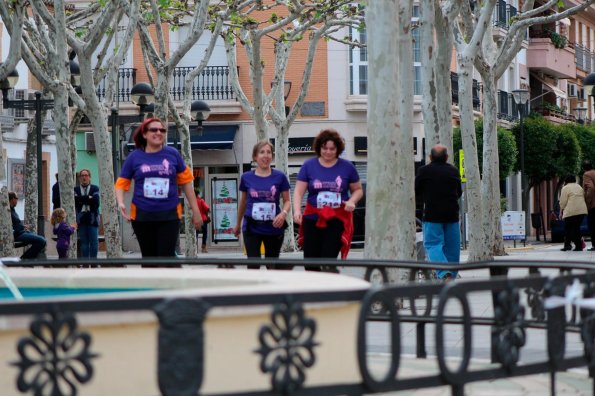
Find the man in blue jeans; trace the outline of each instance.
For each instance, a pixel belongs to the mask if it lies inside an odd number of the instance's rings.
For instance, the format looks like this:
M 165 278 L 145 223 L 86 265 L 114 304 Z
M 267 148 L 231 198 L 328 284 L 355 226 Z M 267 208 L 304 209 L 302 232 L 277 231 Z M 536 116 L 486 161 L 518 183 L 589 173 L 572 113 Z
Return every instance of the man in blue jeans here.
M 36 259 L 41 252 L 45 249 L 47 243 L 45 238 L 35 234 L 30 231 L 28 226 L 25 226 L 22 222 L 15 209 L 18 202 L 18 195 L 14 192 L 9 192 L 9 203 L 11 210 L 11 215 L 13 234 L 15 242 L 21 242 L 27 245 L 31 245 L 31 247 L 25 251 L 21 258 L 22 259 Z
M 83 169 L 79 171 L 80 185 L 74 188 L 74 192 L 76 217 L 81 254 L 82 258 L 97 258 L 98 250 L 98 231 L 100 219 L 99 216 L 100 195 L 98 186 L 91 184 L 91 172 L 87 169 Z
M 438 144 L 431 149 L 429 164 L 419 168 L 415 181 L 415 195 L 424 203 L 423 214 L 423 229 L 424 245 L 429 262 L 440 262 L 459 263 L 460 255 L 459 207 L 458 200 L 462 194 L 461 180 L 458 170 L 452 165 L 447 162 L 448 156 L 447 149 L 444 145 Z M 438 279 L 455 279 L 458 271 L 450 270 L 440 270 L 436 272 Z

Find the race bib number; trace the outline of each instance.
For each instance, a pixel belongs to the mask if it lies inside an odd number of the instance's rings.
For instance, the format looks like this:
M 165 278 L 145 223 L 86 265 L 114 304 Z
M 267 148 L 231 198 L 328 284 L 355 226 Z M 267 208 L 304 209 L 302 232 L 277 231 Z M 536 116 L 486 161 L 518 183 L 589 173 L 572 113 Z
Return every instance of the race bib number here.
M 169 191 L 169 178 L 145 178 L 143 191 L 146 198 L 165 199 L 168 197 Z
M 275 203 L 254 203 L 252 207 L 252 219 L 259 221 L 271 221 L 274 219 L 276 212 L 276 207 Z
M 324 207 L 338 208 L 341 204 L 341 197 L 340 193 L 334 192 L 325 191 L 323 192 L 319 192 L 317 196 L 317 208 L 320 209 Z

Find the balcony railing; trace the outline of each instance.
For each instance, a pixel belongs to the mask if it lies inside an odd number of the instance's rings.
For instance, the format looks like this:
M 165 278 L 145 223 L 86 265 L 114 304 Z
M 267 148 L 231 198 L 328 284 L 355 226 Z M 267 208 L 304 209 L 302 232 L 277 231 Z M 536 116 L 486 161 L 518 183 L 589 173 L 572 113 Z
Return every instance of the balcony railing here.
M 235 96 L 231 85 L 228 66 L 207 66 L 193 81 L 191 92 L 192 100 L 233 100 Z M 171 90 L 174 100 L 182 100 L 184 95 L 185 79 L 188 74 L 195 68 L 193 67 L 178 67 L 174 69 L 173 78 L 173 85 Z
M 132 68 L 120 68 L 118 71 L 118 87 L 117 92 L 114 93 L 118 97 L 113 99 L 120 102 L 130 102 L 130 91 L 136 82 L 136 69 Z M 106 76 L 100 82 L 96 90 L 97 97 L 100 101 L 105 98 L 106 88 Z
M 459 101 L 458 73 L 451 72 L 451 89 L 452 101 L 453 105 L 458 105 Z M 477 80 L 473 79 L 472 87 L 473 103 L 473 107 L 475 110 L 479 110 L 481 105 L 480 94 L 481 88 L 481 84 Z
M 518 108 L 516 104 L 513 99 L 512 93 L 506 92 L 507 91 L 498 90 L 497 95 L 497 101 L 498 105 L 497 114 L 497 118 L 509 121 L 514 121 L 518 119 Z
M 505 0 L 498 0 L 493 16 L 493 25 L 507 30 L 510 26 L 510 19 L 517 15 L 517 10 L 514 6 L 507 4 Z
M 208 66 L 193 81 L 191 92 L 192 100 L 232 100 L 235 98 L 229 76 L 229 66 Z M 130 90 L 136 83 L 136 69 L 132 68 L 120 68 L 118 74 L 119 85 L 116 94 L 120 102 L 130 102 Z M 183 100 L 184 96 L 184 84 L 185 78 L 195 67 L 176 67 L 173 72 L 172 85 L 170 91 L 173 96 L 174 100 Z M 100 82 L 96 91 L 98 97 L 101 101 L 105 98 L 106 88 L 106 78 L 104 77 Z
M 595 52 L 592 52 L 587 48 L 578 44 L 574 44 L 575 51 L 576 67 L 588 73 L 592 72 L 595 68 Z

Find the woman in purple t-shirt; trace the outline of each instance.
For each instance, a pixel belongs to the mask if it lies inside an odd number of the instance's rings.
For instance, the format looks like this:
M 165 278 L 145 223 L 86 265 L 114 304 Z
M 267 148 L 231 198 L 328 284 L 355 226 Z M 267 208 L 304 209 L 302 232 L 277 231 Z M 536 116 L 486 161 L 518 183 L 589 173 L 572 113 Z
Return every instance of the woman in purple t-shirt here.
M 182 211 L 178 196 L 178 188 L 182 189 L 192 210 L 192 220 L 196 229 L 201 228 L 203 221 L 198 207 L 192 182 L 194 178 L 191 170 L 185 163 L 178 151 L 166 145 L 167 130 L 163 122 L 156 118 L 149 118 L 138 127 L 134 134 L 134 138 L 136 149 L 127 157 L 115 186 L 117 202 L 121 215 L 132 223 L 143 257 L 175 257 L 175 247 L 179 232 L 179 227 Z M 129 214 L 124 201 L 124 192 L 129 190 L 134 179 L 134 187 Z
M 315 139 L 312 145 L 318 157 L 306 161 L 302 166 L 298 175 L 293 198 L 294 214 L 294 221 L 300 225 L 300 237 L 298 241 L 303 243 L 304 258 L 336 258 L 341 251 L 341 258 L 346 258 L 353 234 L 353 212 L 357 203 L 364 195 L 358 173 L 352 163 L 338 157 L 345 149 L 343 140 L 337 131 L 333 129 L 326 129 L 321 131 Z M 302 199 L 306 191 L 308 191 L 307 204 L 303 215 L 301 205 Z M 311 268 L 307 270 L 322 270 L 326 268 Z M 336 273 L 336 268 L 332 267 L 327 269 Z
M 252 157 L 257 166 L 254 170 L 246 172 L 242 175 L 239 188 L 241 192 L 238 210 L 238 223 L 234 228 L 234 233 L 237 237 L 242 231 L 245 248 L 248 258 L 261 258 L 260 247 L 264 242 L 265 258 L 278 258 L 284 237 L 285 222 L 290 206 L 289 192 L 290 186 L 286 175 L 280 171 L 270 168 L 273 157 L 273 148 L 270 142 L 262 141 L 254 145 Z M 248 269 L 258 269 L 259 265 L 249 265 Z M 283 209 L 280 208 L 280 197 L 283 197 Z M 268 265 L 267 268 L 274 269 L 274 265 Z

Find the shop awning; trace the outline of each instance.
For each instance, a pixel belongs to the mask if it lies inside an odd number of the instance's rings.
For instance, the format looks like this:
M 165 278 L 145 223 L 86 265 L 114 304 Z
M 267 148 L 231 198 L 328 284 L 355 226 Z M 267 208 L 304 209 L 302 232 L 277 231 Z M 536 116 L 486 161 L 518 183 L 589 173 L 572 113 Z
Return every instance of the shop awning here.
M 190 130 L 191 150 L 228 150 L 232 149 L 237 129 L 237 125 L 221 125 L 203 126 L 203 131 L 201 135 L 198 134 L 197 125 L 191 125 Z M 176 138 L 176 130 L 175 126 L 170 126 L 168 137 L 168 145 L 173 145 Z
M 555 84 L 548 82 L 534 74 L 531 76 L 540 82 L 545 86 L 544 90 L 553 92 L 556 96 L 560 98 L 567 99 L 567 93 L 555 86 Z
M 197 129 L 197 125 L 195 124 L 190 127 L 191 150 L 232 150 L 235 137 L 238 127 L 237 125 L 215 125 L 203 126 L 203 133 L 199 136 Z M 180 139 L 175 126 L 170 125 L 168 132 L 168 145 L 173 147 L 175 142 L 180 143 Z M 134 149 L 134 142 L 131 135 L 129 143 L 127 145 L 129 149 Z

